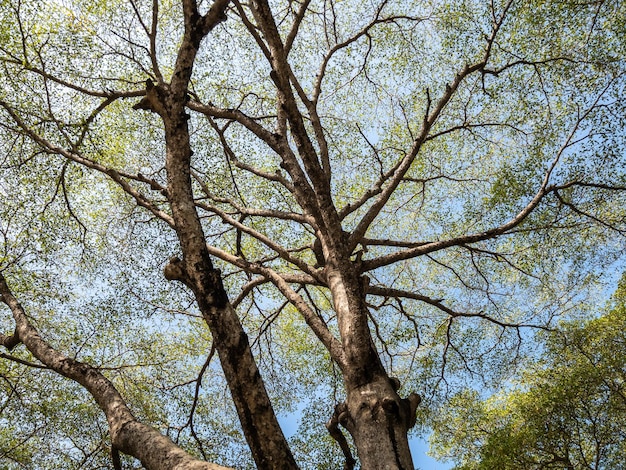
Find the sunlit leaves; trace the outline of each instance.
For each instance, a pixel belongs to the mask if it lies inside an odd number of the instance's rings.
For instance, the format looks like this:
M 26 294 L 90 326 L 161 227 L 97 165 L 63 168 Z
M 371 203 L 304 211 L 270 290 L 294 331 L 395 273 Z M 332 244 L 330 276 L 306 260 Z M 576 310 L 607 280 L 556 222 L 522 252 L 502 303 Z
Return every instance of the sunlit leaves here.
M 513 389 L 484 400 L 475 392 L 466 391 L 455 396 L 443 410 L 443 418 L 436 421 L 433 449 L 440 456 L 452 459 L 465 469 L 540 468 L 618 468 L 621 463 L 626 439 L 623 429 L 626 412 L 624 397 L 624 319 L 623 286 L 621 286 L 605 314 L 593 320 L 563 326 L 562 330 L 545 337 L 546 341 L 543 351 L 528 367 Z

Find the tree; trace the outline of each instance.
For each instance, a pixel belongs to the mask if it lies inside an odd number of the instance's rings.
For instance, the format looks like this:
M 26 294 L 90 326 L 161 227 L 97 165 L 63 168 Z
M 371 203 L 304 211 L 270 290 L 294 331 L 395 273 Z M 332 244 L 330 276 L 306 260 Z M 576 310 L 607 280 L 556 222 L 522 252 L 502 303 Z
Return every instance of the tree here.
M 622 256 L 624 223 L 624 12 L 620 2 L 380 2 L 152 1 L 28 2 L 5 0 L 0 13 L 3 147 L 1 295 L 13 316 L 14 333 L 1 336 L 3 346 L 16 354 L 4 354 L 5 408 L 31 410 L 33 378 L 55 372 L 81 386 L 57 395 L 64 401 L 87 390 L 106 418 L 114 462 L 120 453 L 137 458 L 147 468 L 218 468 L 202 460 L 226 463 L 237 437 L 217 445 L 229 433 L 215 432 L 204 388 L 225 381 L 256 468 L 296 468 L 308 452 L 341 452 L 346 468 L 354 468 L 356 454 L 362 469 L 413 468 L 407 436 L 422 400 L 421 423 L 431 405 L 462 378 L 494 380 L 513 364 L 526 328 L 547 328 L 583 300 L 605 267 Z M 90 466 L 109 444 L 102 422 L 89 440 L 73 420 L 62 420 L 57 398 L 43 414 L 60 427 L 55 431 L 23 425 L 19 439 L 8 436 L 3 455 L 17 463 L 40 458 L 29 444 L 41 439 L 64 452 L 72 466 Z M 310 402 L 310 419 L 290 447 L 274 411 L 290 411 L 297 399 Z M 306 430 L 319 436 L 320 403 L 327 403 L 326 427 L 337 443 L 334 451 L 307 439 Z M 93 420 L 94 412 L 77 409 L 74 415 Z M 223 376 L 216 375 L 212 357 L 218 358 Z M 211 334 L 198 325 L 197 313 Z
M 623 468 L 623 457 L 626 446 L 624 427 L 626 416 L 624 333 L 626 284 L 623 279 L 614 297 L 614 303 L 603 316 L 586 321 L 564 324 L 559 332 L 555 331 L 545 338 L 545 349 L 541 356 L 531 363 L 514 388 L 483 401 L 472 391 L 459 394 L 436 427 L 435 451 L 460 463 L 458 468 L 473 469 L 588 469 Z

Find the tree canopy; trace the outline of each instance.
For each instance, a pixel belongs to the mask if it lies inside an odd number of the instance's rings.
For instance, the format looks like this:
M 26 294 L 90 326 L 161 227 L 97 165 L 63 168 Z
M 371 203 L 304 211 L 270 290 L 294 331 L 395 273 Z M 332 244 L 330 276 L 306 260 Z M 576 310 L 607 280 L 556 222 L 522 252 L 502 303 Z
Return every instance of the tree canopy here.
M 482 402 L 474 391 L 462 392 L 455 396 L 438 421 L 433 441 L 435 452 L 461 463 L 458 469 L 623 469 L 623 457 L 626 450 L 626 435 L 624 431 L 626 420 L 626 356 L 624 352 L 626 311 L 626 278 L 622 278 L 621 284 L 606 312 L 597 318 L 579 322 L 565 324 L 545 338 L 546 342 L 544 352 L 528 366 L 515 386 Z
M 0 0 L 0 44 L 0 314 L 0 462 L 9 468 L 220 468 L 414 468 L 407 435 L 428 429 L 439 406 L 467 385 L 483 390 L 507 379 L 523 357 L 535 347 L 533 332 L 553 330 L 563 318 L 591 316 L 623 260 L 626 223 L 625 123 L 626 7 L 619 1 L 507 1 L 173 0 Z M 285 437 L 279 418 L 299 414 L 299 429 Z

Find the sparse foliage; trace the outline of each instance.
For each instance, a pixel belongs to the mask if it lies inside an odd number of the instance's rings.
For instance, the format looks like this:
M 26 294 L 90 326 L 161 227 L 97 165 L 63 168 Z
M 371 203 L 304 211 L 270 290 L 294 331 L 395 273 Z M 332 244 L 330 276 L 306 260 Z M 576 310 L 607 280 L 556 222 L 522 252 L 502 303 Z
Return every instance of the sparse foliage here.
M 600 317 L 582 322 L 564 324 L 561 328 L 545 338 L 544 352 L 527 367 L 518 383 L 509 389 L 482 402 L 475 392 L 467 391 L 456 396 L 444 410 L 435 427 L 434 448 L 439 455 L 460 462 L 459 469 L 616 469 L 623 468 L 623 456 L 626 449 L 626 394 L 625 313 L 625 285 L 623 281 L 606 312 Z
M 0 292 L 2 296 L 0 382 L 0 459 L 11 467 L 103 468 L 113 462 L 152 469 L 230 466 L 285 469 L 303 467 L 414 468 L 408 438 L 411 428 L 428 429 L 431 411 L 466 384 L 483 385 L 509 377 L 535 330 L 549 330 L 573 312 L 585 311 L 624 255 L 626 175 L 624 166 L 626 15 L 621 1 L 316 1 L 142 0 L 36 1 L 0 0 Z M 278 419 L 298 412 L 302 420 L 295 434 L 286 438 Z

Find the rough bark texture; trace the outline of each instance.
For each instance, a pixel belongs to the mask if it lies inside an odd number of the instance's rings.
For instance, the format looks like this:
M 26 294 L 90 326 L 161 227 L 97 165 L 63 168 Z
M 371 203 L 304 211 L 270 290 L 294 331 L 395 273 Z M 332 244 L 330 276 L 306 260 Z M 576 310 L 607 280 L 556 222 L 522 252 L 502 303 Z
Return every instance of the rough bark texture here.
M 167 149 L 168 190 L 172 201 L 172 212 L 183 253 L 184 276 L 180 279 L 192 289 L 199 307 L 213 335 L 214 343 L 246 437 L 258 469 L 298 468 L 294 460 L 277 420 L 250 348 L 248 338 L 224 290 L 219 272 L 211 263 L 201 225 L 194 206 L 191 190 L 188 132 L 184 118 L 172 123 L 165 117 Z
M 338 420 L 350 433 L 358 450 L 358 455 L 363 469 L 413 469 L 413 464 L 408 444 L 407 431 L 414 423 L 408 406 L 396 393 L 374 347 L 369 327 L 364 284 L 367 279 L 361 277 L 360 260 L 351 260 L 352 250 L 348 234 L 343 230 L 342 221 L 332 199 L 327 150 L 323 136 L 322 126 L 317 123 L 318 130 L 315 134 L 320 155 L 311 140 L 292 88 L 293 76 L 287 61 L 288 51 L 279 33 L 268 1 L 257 0 L 252 3 L 251 10 L 258 27 L 263 33 L 268 60 L 272 68 L 271 77 L 276 86 L 278 102 L 279 135 L 284 143 L 275 147 L 282 160 L 282 166 L 289 174 L 294 183 L 293 194 L 303 209 L 314 220 L 318 242 L 315 252 L 318 264 L 324 266 L 323 279 L 330 291 L 339 326 L 342 355 L 333 357 L 342 370 L 347 395 L 346 406 Z M 295 143 L 299 159 L 294 155 L 287 144 L 287 128 Z M 314 104 L 304 99 L 313 117 L 314 128 L 317 117 Z
M 329 287 L 333 296 L 334 307 L 338 317 L 343 347 L 346 353 L 346 364 L 343 374 L 347 397 L 339 422 L 352 436 L 363 469 L 413 469 L 412 458 L 408 443 L 407 432 L 414 425 L 415 409 L 419 400 L 411 397 L 412 403 L 399 397 L 397 390 L 399 385 L 396 380 L 389 377 L 380 361 L 372 340 L 367 319 L 367 307 L 365 303 L 364 284 L 368 281 L 358 275 L 348 261 L 344 261 L 343 267 L 329 272 Z
M 324 326 L 316 325 L 316 334 L 323 339 L 343 373 L 347 396 L 346 404 L 336 421 L 349 431 L 357 448 L 362 467 L 366 469 L 412 469 L 412 461 L 406 432 L 413 424 L 418 399 L 403 400 L 399 397 L 379 358 L 371 337 L 365 300 L 367 278 L 363 277 L 359 260 L 350 260 L 353 248 L 332 198 L 330 181 L 331 173 L 321 125 L 317 124 L 316 141 L 323 154 L 319 155 L 310 138 L 291 86 L 292 77 L 285 48 L 268 3 L 256 0 L 251 7 L 252 14 L 263 35 L 261 40 L 254 28 L 248 28 L 268 52 L 267 56 L 272 69 L 270 75 L 276 87 L 278 100 L 278 132 L 267 136 L 260 129 L 256 130 L 281 158 L 283 167 L 293 182 L 293 194 L 317 231 L 316 259 L 323 268 L 319 279 L 329 288 L 339 324 L 341 348 L 333 347 Z M 188 83 L 199 42 L 192 32 L 197 30 L 189 18 L 185 38 L 180 48 L 173 80 L 169 86 L 148 86 L 146 96 L 139 107 L 157 112 L 163 118 L 167 150 L 168 196 L 184 259 L 171 261 L 164 274 L 170 279 L 178 279 L 193 290 L 198 304 L 215 338 L 216 347 L 247 439 L 259 468 L 296 468 L 295 464 L 279 427 L 249 347 L 247 338 L 221 284 L 220 273 L 213 268 L 195 206 L 190 171 L 191 153 L 185 108 Z M 298 157 L 292 151 L 288 138 L 295 140 Z M 312 326 L 305 307 L 299 307 Z M 237 4 L 241 15 L 245 16 L 241 6 Z M 284 292 L 288 287 L 276 284 Z M 332 430 L 337 435 L 337 425 Z

